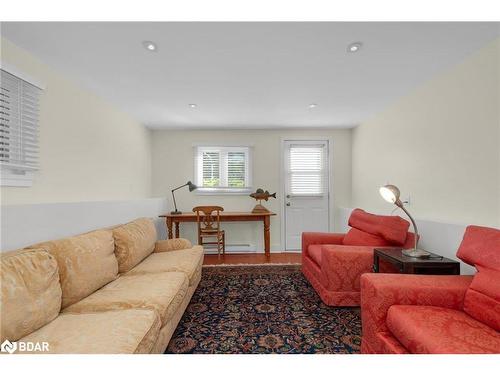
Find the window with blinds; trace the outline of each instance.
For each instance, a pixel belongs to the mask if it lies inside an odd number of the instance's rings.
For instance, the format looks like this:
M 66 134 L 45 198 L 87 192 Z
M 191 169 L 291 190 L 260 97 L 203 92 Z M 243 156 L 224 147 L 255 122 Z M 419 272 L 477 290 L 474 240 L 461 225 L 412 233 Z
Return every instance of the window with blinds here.
M 326 148 L 324 144 L 314 144 L 308 145 L 302 144 L 292 145 L 290 147 L 288 157 L 288 184 L 289 182 L 288 191 L 290 195 L 297 196 L 317 196 L 324 195 L 327 190 L 326 186 L 327 182 L 326 159 Z
M 196 182 L 199 192 L 227 192 L 231 193 L 246 192 L 251 189 L 250 160 L 250 147 L 222 146 L 196 146 Z
M 38 129 L 39 99 L 42 89 L 2 69 L 0 83 L 0 162 L 2 173 L 2 185 L 12 185 L 8 181 L 12 181 L 12 176 L 22 176 L 39 169 L 38 158 Z

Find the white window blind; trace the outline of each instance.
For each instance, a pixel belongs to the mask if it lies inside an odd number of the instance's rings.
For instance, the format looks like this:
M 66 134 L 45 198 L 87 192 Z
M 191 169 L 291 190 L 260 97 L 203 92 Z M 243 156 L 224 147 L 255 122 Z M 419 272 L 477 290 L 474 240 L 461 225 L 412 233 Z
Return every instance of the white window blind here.
M 308 145 L 300 144 L 294 145 L 290 145 L 288 161 L 289 185 L 288 190 L 290 195 L 297 196 L 316 196 L 323 195 L 327 191 L 326 186 L 327 181 L 326 160 L 326 148 L 324 144 L 314 144 Z
M 198 187 L 198 192 L 226 192 L 230 193 L 247 192 L 251 187 L 250 147 L 230 146 L 197 146 L 195 153 L 195 166 L 196 184 Z
M 2 172 L 6 170 L 18 171 L 18 174 L 23 172 L 38 170 L 39 166 L 38 161 L 38 128 L 39 98 L 41 89 L 18 77 L 1 69 L 0 91 L 0 164 L 2 168 Z

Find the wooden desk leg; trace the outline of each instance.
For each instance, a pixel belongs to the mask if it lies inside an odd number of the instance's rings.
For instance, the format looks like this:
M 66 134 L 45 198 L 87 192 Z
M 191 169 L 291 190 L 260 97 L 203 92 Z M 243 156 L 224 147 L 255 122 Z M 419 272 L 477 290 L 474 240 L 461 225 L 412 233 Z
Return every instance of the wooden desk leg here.
M 166 221 L 167 229 L 168 239 L 172 239 L 173 238 L 172 225 L 172 218 L 168 217 L 167 216 Z
M 264 245 L 265 253 L 266 257 L 270 257 L 270 217 L 268 216 L 264 216 L 263 223 L 264 221 Z
M 175 222 L 175 238 L 179 238 L 180 234 L 179 227 L 179 222 Z

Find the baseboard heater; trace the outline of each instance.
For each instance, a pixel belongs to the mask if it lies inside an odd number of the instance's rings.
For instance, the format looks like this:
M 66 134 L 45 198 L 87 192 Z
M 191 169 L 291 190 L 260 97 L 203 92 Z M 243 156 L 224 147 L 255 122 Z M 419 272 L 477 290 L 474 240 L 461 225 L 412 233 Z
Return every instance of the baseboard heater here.
M 252 244 L 226 244 L 225 251 L 227 253 L 255 253 L 256 251 L 255 246 Z M 217 254 L 217 249 L 216 245 L 206 245 L 204 246 L 205 254 Z

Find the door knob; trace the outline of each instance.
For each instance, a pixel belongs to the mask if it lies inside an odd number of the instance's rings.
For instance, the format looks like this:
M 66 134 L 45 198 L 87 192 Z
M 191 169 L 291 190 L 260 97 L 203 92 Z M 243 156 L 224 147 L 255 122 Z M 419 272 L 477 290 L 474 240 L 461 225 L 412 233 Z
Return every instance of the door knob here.
M 290 198 L 291 197 L 288 193 L 286 196 L 286 198 Z
M 289 201 L 288 203 L 287 201 L 286 206 L 290 206 L 291 205 Z

